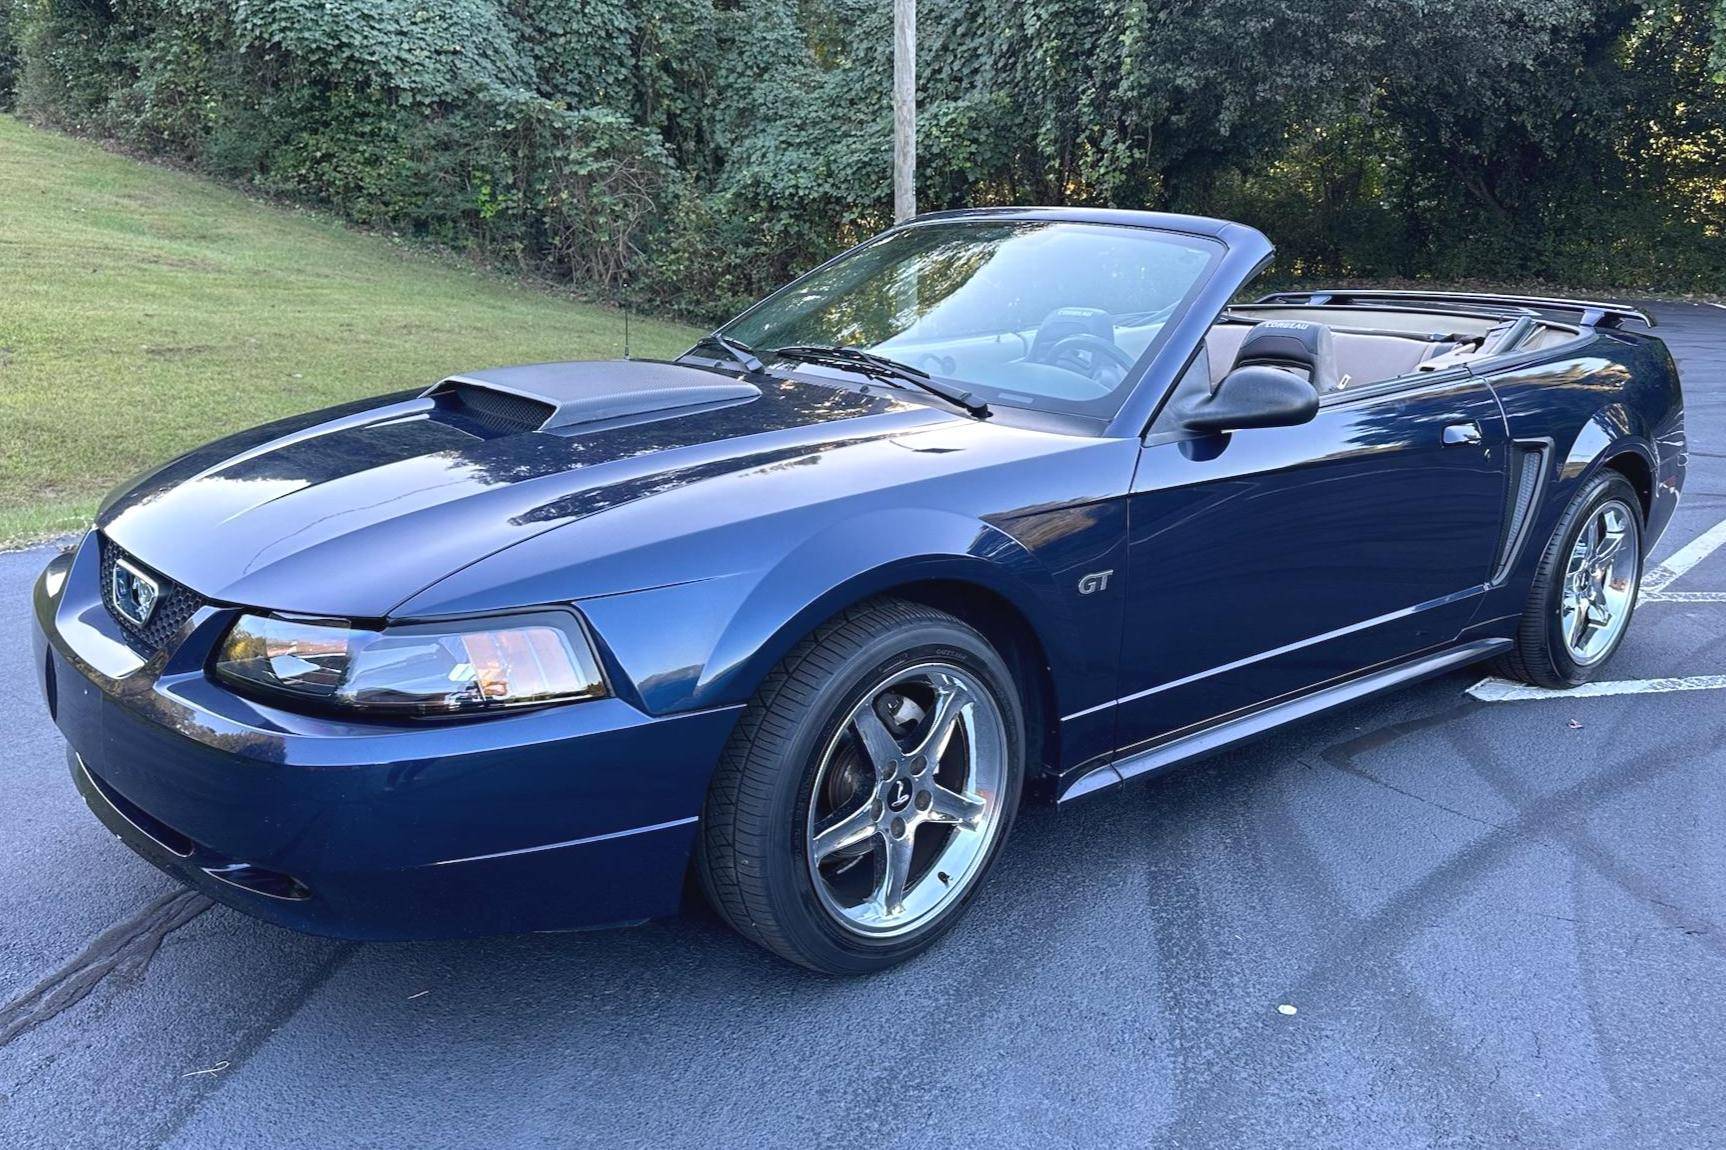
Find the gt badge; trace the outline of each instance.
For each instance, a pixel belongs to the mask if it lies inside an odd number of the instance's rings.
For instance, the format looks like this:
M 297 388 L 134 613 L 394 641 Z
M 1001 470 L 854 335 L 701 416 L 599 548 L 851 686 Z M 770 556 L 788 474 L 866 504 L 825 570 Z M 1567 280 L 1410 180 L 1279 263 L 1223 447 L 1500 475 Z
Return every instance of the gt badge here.
M 1110 569 L 1085 575 L 1078 581 L 1078 590 L 1081 595 L 1088 595 L 1106 589 L 1113 571 Z

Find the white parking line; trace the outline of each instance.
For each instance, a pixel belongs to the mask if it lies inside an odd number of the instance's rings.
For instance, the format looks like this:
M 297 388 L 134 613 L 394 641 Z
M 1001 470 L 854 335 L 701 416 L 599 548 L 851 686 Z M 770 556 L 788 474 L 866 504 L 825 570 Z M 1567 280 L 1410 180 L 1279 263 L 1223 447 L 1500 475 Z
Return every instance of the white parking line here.
M 1569 690 L 1554 690 L 1532 686 L 1496 677 L 1486 678 L 1467 689 L 1467 694 L 1486 702 L 1498 702 L 1540 699 L 1573 699 L 1647 693 L 1726 689 L 1726 675 L 1706 675 L 1690 677 L 1590 682 Z
M 1705 559 L 1726 542 L 1726 521 L 1722 521 L 1686 545 L 1652 570 L 1645 574 L 1642 585 L 1643 592 L 1658 591 Z
M 1486 703 L 1561 698 L 1576 699 L 1650 693 L 1726 689 L 1726 674 L 1682 677 L 1592 682 L 1567 690 L 1554 690 L 1531 686 L 1498 677 L 1485 678 L 1467 689 L 1467 694 Z M 1666 591 L 1665 587 L 1693 568 L 1726 543 L 1726 521 L 1722 521 L 1695 539 L 1644 575 L 1637 603 L 1726 603 L 1726 591 Z

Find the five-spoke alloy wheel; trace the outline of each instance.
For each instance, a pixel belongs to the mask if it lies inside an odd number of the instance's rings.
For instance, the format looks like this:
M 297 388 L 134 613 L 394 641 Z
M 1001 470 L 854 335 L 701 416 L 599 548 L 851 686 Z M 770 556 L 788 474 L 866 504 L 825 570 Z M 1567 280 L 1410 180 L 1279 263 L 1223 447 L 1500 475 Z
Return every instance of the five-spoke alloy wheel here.
M 1629 619 L 1639 571 L 1640 532 L 1636 513 L 1620 499 L 1609 499 L 1591 513 L 1570 552 L 1559 609 L 1561 625 L 1570 658 L 1584 667 L 1599 661 L 1614 649 Z
M 1025 722 L 1018 687 L 1005 659 L 977 630 L 949 614 L 921 604 L 880 598 L 846 611 L 796 646 L 767 679 L 739 722 L 708 793 L 696 859 L 696 871 L 712 905 L 738 931 L 795 962 L 830 973 L 862 973 L 905 960 L 945 933 L 969 904 L 1011 827 L 1024 776 Z
M 1643 516 L 1641 498 L 1624 474 L 1608 469 L 1599 472 L 1583 483 L 1566 508 L 1540 556 L 1514 648 L 1498 661 L 1501 674 L 1543 687 L 1558 689 L 1576 686 L 1592 678 L 1621 644 L 1634 611 L 1643 564 Z
M 845 926 L 871 936 L 901 933 L 937 914 L 965 888 L 999 829 L 1007 737 L 1003 717 L 990 695 L 969 673 L 952 664 L 930 663 L 908 668 L 869 688 L 825 750 L 814 781 L 808 819 L 808 858 L 815 887 L 825 907 Z

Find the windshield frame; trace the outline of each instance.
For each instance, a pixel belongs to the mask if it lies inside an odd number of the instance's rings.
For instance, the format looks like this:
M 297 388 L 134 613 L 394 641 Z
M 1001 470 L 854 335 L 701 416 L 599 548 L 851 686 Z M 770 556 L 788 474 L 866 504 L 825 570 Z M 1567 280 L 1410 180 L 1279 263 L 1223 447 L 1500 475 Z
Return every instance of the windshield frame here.
M 806 281 L 910 229 L 997 226 L 1005 222 L 1085 229 L 1119 228 L 1169 237 L 1208 256 L 1206 263 L 1167 316 L 1158 331 L 1108 395 L 1092 400 L 1063 401 L 1056 397 L 1041 397 L 1033 404 L 1014 399 L 1023 393 L 988 380 L 931 373 L 931 377 L 950 387 L 973 392 L 996 411 L 1079 422 L 1100 434 L 1114 434 L 1124 412 L 1145 406 L 1138 396 L 1146 376 L 1168 355 L 1171 345 L 1180 340 L 1196 307 L 1205 307 L 1224 271 L 1237 262 L 1227 233 L 1238 230 L 1249 234 L 1268 250 L 1268 242 L 1251 229 L 1219 220 L 1100 209 L 986 209 L 934 214 L 907 221 L 840 252 L 759 300 L 720 327 L 713 334 L 738 339 L 737 328 L 802 287 Z M 836 376 L 798 370 L 799 378 L 840 385 L 857 373 L 833 366 Z M 754 354 L 771 361 L 773 348 L 755 347 Z M 1183 364 L 1196 345 L 1179 353 Z

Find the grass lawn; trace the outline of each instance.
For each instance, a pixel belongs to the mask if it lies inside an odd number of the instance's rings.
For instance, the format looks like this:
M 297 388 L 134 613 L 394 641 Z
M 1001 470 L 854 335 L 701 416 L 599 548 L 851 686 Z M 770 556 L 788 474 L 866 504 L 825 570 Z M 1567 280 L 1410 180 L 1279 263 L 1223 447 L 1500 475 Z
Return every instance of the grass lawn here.
M 580 305 L 445 258 L 404 250 L 384 237 L 357 233 L 327 218 L 255 202 L 232 189 L 129 159 L 0 115 L 0 546 L 78 528 L 107 488 L 131 474 L 229 431 L 346 399 L 432 383 L 448 373 L 504 363 L 612 357 L 622 350 L 622 317 L 611 309 Z M 692 343 L 694 330 L 636 318 L 631 350 L 650 357 L 674 354 Z

